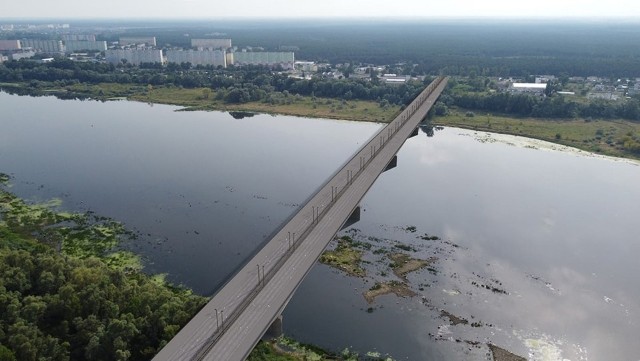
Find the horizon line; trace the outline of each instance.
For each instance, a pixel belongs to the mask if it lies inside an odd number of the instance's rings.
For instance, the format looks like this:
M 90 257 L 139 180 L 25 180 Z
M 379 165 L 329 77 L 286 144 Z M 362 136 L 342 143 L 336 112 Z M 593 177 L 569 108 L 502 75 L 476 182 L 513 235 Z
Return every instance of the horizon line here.
M 143 16 L 119 17 L 59 17 L 55 16 L 43 17 L 0 17 L 0 22 L 10 22 L 14 21 L 21 22 L 80 21 L 112 21 L 116 22 L 127 21 L 367 21 L 374 20 L 380 22 L 391 22 L 401 20 L 417 21 L 421 20 L 460 21 L 487 21 L 532 20 L 542 21 L 549 20 L 560 21 L 564 20 L 573 21 L 609 21 L 613 20 L 618 21 L 640 21 L 640 15 L 628 16 L 617 16 L 613 15 L 605 16 L 577 16 L 555 15 L 533 16 L 513 16 L 509 15 L 495 16 L 487 16 L 479 15 L 477 16 L 397 16 L 393 17 L 387 16 L 300 16 L 297 17 L 291 16 L 272 17 L 256 16 L 232 16 L 210 17 L 173 17 L 169 16 L 147 17 Z

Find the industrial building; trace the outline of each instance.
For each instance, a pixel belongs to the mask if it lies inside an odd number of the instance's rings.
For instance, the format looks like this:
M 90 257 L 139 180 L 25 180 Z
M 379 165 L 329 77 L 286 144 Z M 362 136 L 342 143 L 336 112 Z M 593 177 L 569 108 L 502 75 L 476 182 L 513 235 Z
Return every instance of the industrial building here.
M 106 41 L 95 41 L 73 40 L 66 40 L 64 43 L 66 53 L 70 53 L 77 52 L 85 50 L 94 51 L 104 51 L 107 49 L 107 45 Z
M 539 95 L 543 95 L 548 85 L 544 83 L 512 83 L 508 90 L 514 93 L 525 93 Z
M 195 48 L 210 49 L 227 49 L 232 47 L 232 43 L 231 39 L 191 39 L 191 46 Z
M 161 50 L 151 49 L 108 49 L 105 53 L 105 59 L 108 63 L 116 65 L 125 62 L 125 63 L 137 66 L 143 63 L 164 63 L 164 57 Z
M 232 64 L 239 66 L 246 65 L 262 65 L 271 67 L 280 66 L 285 69 L 294 69 L 295 61 L 293 52 L 236 52 L 232 54 Z
M 166 57 L 166 61 L 169 63 L 189 63 L 194 66 L 199 65 L 207 65 L 227 67 L 226 56 L 226 52 L 222 50 L 167 50 Z

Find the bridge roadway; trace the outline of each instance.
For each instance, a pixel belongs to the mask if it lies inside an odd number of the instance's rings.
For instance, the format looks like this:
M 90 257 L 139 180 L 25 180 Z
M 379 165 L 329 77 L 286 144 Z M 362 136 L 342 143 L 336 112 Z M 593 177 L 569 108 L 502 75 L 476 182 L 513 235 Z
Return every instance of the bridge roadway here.
M 412 103 L 359 150 L 275 235 L 233 278 L 228 281 L 190 322 L 155 356 L 154 361 L 204 360 L 227 361 L 244 360 L 274 321 L 280 316 L 293 294 L 325 248 L 359 204 L 366 193 L 426 115 L 446 85 L 447 79 L 441 77 L 432 82 Z

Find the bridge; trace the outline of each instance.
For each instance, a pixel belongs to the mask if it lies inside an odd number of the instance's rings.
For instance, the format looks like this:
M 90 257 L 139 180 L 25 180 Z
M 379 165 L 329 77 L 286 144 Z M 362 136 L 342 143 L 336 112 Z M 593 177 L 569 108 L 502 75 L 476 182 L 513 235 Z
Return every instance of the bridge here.
M 439 77 L 423 90 L 397 117 L 374 136 L 305 203 L 275 234 L 214 296 L 190 322 L 154 357 L 153 361 L 222 361 L 245 360 L 258 341 L 270 330 L 277 332 L 281 325 L 281 314 L 296 290 L 336 233 L 347 224 L 359 219 L 359 203 L 381 173 L 395 166 L 397 153 L 406 140 L 417 133 L 417 126 L 426 116 L 446 85 L 447 78 Z

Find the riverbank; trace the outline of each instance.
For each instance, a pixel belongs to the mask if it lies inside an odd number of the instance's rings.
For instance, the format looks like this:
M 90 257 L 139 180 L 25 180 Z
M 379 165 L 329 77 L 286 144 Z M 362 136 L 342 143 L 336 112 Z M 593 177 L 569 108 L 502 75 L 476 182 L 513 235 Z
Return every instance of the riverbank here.
M 269 101 L 257 101 L 235 104 L 223 101 L 217 92 L 208 88 L 196 88 L 190 89 L 172 86 L 144 86 L 137 84 L 104 83 L 93 85 L 80 83 L 61 87 L 53 83 L 40 82 L 38 87 L 32 87 L 25 83 L 0 83 L 0 89 L 27 95 L 53 95 L 64 99 L 75 98 L 88 98 L 101 101 L 118 100 L 127 100 L 143 102 L 151 104 L 163 104 L 180 106 L 186 111 L 224 111 L 237 114 L 241 117 L 256 113 L 277 114 L 303 117 L 389 123 L 398 113 L 401 107 L 393 106 L 382 107 L 376 102 L 372 101 L 332 99 L 291 95 L 284 96 L 275 91 Z M 530 118 L 519 118 L 497 114 L 477 113 L 464 109 L 451 109 L 447 115 L 434 117 L 431 124 L 438 126 L 447 126 L 526 137 L 545 141 L 607 156 L 640 160 L 640 153 L 629 148 L 629 142 L 636 145 L 640 140 L 640 123 L 621 120 L 585 120 L 579 119 L 557 120 Z
M 463 109 L 452 110 L 445 116 L 435 117 L 432 121 L 433 126 L 448 126 L 481 131 L 520 136 L 549 142 L 607 156 L 640 160 L 640 154 L 625 148 L 625 143 L 630 139 L 637 139 L 640 135 L 640 123 L 620 120 L 613 121 L 572 119 L 568 120 L 555 120 L 513 117 L 493 114 L 477 114 Z
M 0 83 L 0 88 L 9 91 L 15 91 L 27 95 L 53 95 L 63 98 L 71 98 L 75 97 L 96 99 L 102 101 L 123 99 L 154 104 L 163 104 L 180 106 L 189 111 L 197 110 L 278 114 L 304 117 L 337 119 L 342 120 L 376 122 L 390 122 L 398 113 L 401 107 L 395 106 L 381 107 L 376 101 L 348 100 L 292 95 L 283 96 L 281 92 L 274 92 L 269 101 L 253 101 L 242 103 L 229 103 L 221 100 L 217 92 L 208 88 L 195 88 L 191 89 L 172 86 L 143 86 L 135 84 L 104 83 L 93 85 L 80 83 L 62 87 L 47 83 L 41 83 L 39 87 L 34 88 L 25 83 Z

